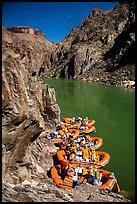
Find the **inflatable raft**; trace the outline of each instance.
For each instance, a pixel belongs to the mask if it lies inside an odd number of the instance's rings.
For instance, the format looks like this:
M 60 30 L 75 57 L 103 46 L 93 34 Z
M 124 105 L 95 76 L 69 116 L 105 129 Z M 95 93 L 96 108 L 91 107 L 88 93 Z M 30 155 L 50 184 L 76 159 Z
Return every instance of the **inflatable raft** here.
M 91 125 L 91 126 L 86 125 L 85 129 L 81 129 L 81 126 L 79 129 L 79 134 L 83 134 L 83 133 L 87 134 L 93 132 L 95 129 L 95 127 Z
M 90 148 L 90 147 L 95 150 L 99 148 L 102 144 L 103 142 L 101 138 L 97 137 L 86 136 L 89 137 L 85 139 L 85 136 L 81 137 L 78 137 L 73 140 L 73 144 L 75 144 L 72 149 L 74 150 L 78 149 L 79 146 L 82 146 L 82 141 L 85 141 L 84 145 Z M 68 144 L 72 145 L 72 142 L 69 143 L 69 138 L 65 138 L 67 139 L 54 139 L 54 142 L 59 144 L 58 145 L 62 150 L 62 146 L 64 150 L 65 149 L 63 143 L 65 143 L 65 145 L 69 145 Z
M 81 123 L 75 124 L 63 123 L 63 121 L 60 125 L 60 126 L 62 129 L 62 131 L 68 130 L 69 132 L 70 130 L 71 129 L 79 131 L 79 134 L 83 134 L 83 133 L 87 134 L 92 132 L 96 129 L 95 128 L 92 124 L 93 124 L 92 120 L 88 120 L 91 121 L 83 126 L 82 124 L 79 124 Z
M 72 119 L 74 118 L 69 118 L 68 117 L 64 118 L 65 123 L 70 124 L 76 124 L 76 121 Z M 88 126 L 90 126 L 94 124 L 95 122 L 95 120 L 88 120 L 87 123 Z
M 73 169 L 71 173 L 71 171 L 67 173 L 69 174 L 63 179 L 61 177 L 61 165 L 55 165 L 57 166 L 53 166 L 50 171 L 51 172 L 51 176 L 54 182 L 58 187 L 66 189 L 74 189 L 72 178 L 74 172 Z M 87 182 L 86 181 L 86 179 L 82 176 L 77 180 L 81 183 Z
M 108 163 L 110 159 L 110 155 L 108 153 L 100 151 L 95 152 L 96 154 L 97 160 L 93 159 L 93 156 L 90 156 L 93 154 L 88 150 L 90 149 L 84 149 L 84 151 L 82 150 L 83 151 L 78 151 L 76 155 L 69 153 L 71 154 L 67 154 L 65 150 L 62 149 L 62 150 L 57 151 L 57 157 L 60 162 L 63 161 L 67 162 L 68 164 L 72 163 L 75 166 L 77 166 L 81 164 L 84 167 L 93 166 L 97 168 L 103 167 L 104 166 Z
M 61 177 L 61 165 L 55 165 L 57 166 L 53 166 L 50 171 L 51 172 L 51 176 L 54 182 L 58 187 L 66 189 L 74 189 L 73 181 L 73 177 L 75 169 L 70 167 L 69 168 L 66 172 L 67 172 L 65 177 L 64 178 L 63 180 Z M 101 189 L 107 189 L 112 191 L 115 184 L 117 184 L 118 186 L 116 178 L 113 176 L 114 177 L 110 177 L 110 172 L 102 169 L 98 169 L 98 171 L 102 176 L 100 185 L 98 187 Z M 88 170 L 89 169 L 85 168 L 84 167 L 83 172 L 78 178 L 79 185 L 80 184 L 88 182 L 89 184 L 88 179 L 89 175 Z M 118 191 L 120 190 L 118 189 L 117 189 Z M 70 173 L 69 171 L 70 169 Z

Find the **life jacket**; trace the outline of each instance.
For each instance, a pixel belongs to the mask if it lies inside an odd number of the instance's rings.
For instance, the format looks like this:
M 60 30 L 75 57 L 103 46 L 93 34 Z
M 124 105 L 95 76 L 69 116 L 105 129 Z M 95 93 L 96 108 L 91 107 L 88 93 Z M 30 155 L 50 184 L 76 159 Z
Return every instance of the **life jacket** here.
M 78 180 L 78 182 L 83 183 L 87 182 L 87 179 L 85 177 L 81 176 Z
M 63 181 L 65 185 L 73 186 L 73 182 L 72 177 L 68 176 L 66 177 L 65 177 Z
M 99 162 L 100 157 L 98 157 L 100 156 L 95 153 L 97 152 L 92 152 L 91 157 L 93 159 L 90 159 L 96 161 L 94 162 Z
M 66 134 L 62 131 L 64 130 L 60 130 L 58 131 L 60 135 L 64 136 Z
M 74 160 L 75 159 L 75 155 L 74 154 L 70 154 L 69 160 Z
M 83 169 L 82 175 L 86 175 L 87 174 L 87 170 L 88 169 L 84 168 Z
M 82 150 L 83 154 L 83 159 L 89 158 L 89 153 L 88 148 L 86 148 Z
M 99 162 L 100 158 L 99 154 L 98 156 L 97 154 L 96 157 L 95 161 L 98 162 Z
M 65 133 L 68 133 L 68 129 L 66 128 L 64 129 Z

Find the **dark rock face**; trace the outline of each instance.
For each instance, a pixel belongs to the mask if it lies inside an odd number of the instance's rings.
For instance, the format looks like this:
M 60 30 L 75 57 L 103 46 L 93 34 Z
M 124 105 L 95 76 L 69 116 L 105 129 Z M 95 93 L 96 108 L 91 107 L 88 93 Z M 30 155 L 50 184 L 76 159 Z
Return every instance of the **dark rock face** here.
M 54 54 L 53 61 L 53 67 L 56 68 L 56 73 L 59 73 L 60 77 L 71 79 L 80 79 L 89 81 L 93 81 L 101 83 L 105 83 L 113 85 L 122 85 L 125 80 L 135 81 L 135 2 L 132 1 L 119 4 L 118 6 L 108 11 L 104 12 L 100 11 L 98 8 L 93 10 L 89 16 L 80 23 L 77 27 L 73 29 L 59 45 L 56 50 Z
M 2 138 L 3 145 L 4 150 L 4 154 L 3 173 L 6 174 L 8 168 L 14 169 L 19 163 L 23 163 L 25 158 L 27 148 L 31 141 L 38 137 L 40 133 L 44 130 L 55 130 L 55 126 L 60 120 L 60 109 L 56 101 L 55 92 L 53 88 L 49 88 L 48 84 L 43 84 L 41 79 L 42 75 L 39 71 L 44 64 L 46 70 L 50 64 L 50 58 L 51 52 L 55 49 L 56 45 L 52 43 L 47 41 L 43 36 L 36 38 L 35 32 L 32 33 L 33 29 L 28 29 L 22 32 L 22 26 L 21 28 L 21 32 L 15 28 L 13 33 L 10 31 L 5 28 L 2 28 Z

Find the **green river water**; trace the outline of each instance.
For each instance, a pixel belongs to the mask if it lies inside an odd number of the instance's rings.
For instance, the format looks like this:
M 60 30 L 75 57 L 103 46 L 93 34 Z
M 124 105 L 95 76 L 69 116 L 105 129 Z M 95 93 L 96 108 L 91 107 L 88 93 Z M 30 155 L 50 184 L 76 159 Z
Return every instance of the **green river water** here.
M 94 125 L 96 128 L 96 132 L 89 135 L 91 135 L 99 137 L 103 139 L 103 144 L 98 150 L 106 152 L 110 154 L 110 162 L 103 168 L 109 171 L 114 172 L 120 187 L 121 191 L 133 196 L 134 198 L 135 186 L 135 90 L 132 90 L 121 88 L 103 85 L 99 85 L 91 83 L 79 81 L 72 80 L 56 79 L 45 79 L 44 82 L 48 84 L 55 89 L 57 102 L 60 106 L 61 112 L 62 117 L 83 117 L 87 116 L 89 119 L 93 119 L 96 121 Z

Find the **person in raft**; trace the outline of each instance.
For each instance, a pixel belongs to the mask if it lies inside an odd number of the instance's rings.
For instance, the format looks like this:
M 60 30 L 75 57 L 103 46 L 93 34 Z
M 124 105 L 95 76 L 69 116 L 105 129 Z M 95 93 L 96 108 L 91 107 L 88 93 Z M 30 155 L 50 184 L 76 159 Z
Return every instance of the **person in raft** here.
M 86 123 L 85 125 L 82 121 L 80 128 L 79 126 L 79 130 L 85 130 L 86 128 Z
M 67 173 L 68 165 L 66 161 L 62 160 L 60 161 L 61 163 L 61 178 L 63 181 Z
M 48 132 L 47 131 L 45 136 L 47 139 L 51 139 L 50 133 Z
M 72 117 L 71 123 L 74 124 L 76 119 L 74 118 L 76 117 Z
M 78 177 L 81 176 L 82 176 L 83 168 L 80 162 L 79 166 L 76 166 L 75 168 L 75 172 L 77 172 Z
M 75 171 L 72 179 L 73 183 L 73 187 L 78 186 L 76 185 L 80 185 L 80 182 L 78 180 L 78 173 L 76 172 Z
M 99 162 L 100 157 L 98 157 L 100 156 L 96 154 L 95 149 L 92 149 L 91 147 L 91 156 L 90 154 L 91 158 L 91 161 L 95 163 L 98 162 Z
M 99 186 L 103 183 L 101 181 L 102 177 L 102 173 L 98 173 L 100 172 L 95 168 L 91 168 L 89 174 L 89 178 L 88 176 L 87 182 L 93 185 Z
M 71 154 L 70 152 L 69 158 L 70 162 L 75 162 L 76 161 L 76 157 L 73 151 Z
M 82 117 L 82 121 L 84 124 L 88 124 L 88 117 L 84 117 L 83 119 Z

